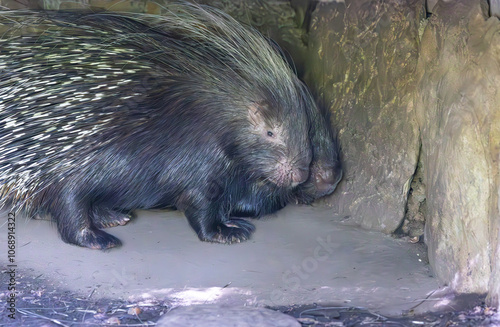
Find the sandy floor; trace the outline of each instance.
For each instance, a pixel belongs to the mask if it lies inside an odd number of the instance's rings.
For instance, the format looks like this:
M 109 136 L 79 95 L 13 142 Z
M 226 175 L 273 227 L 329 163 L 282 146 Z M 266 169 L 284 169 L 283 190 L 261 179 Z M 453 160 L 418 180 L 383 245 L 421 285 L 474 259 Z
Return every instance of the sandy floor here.
M 31 271 L 33 275 L 40 276 L 60 287 L 86 296 L 128 299 L 146 297 L 168 298 L 174 304 L 187 305 L 197 303 L 259 304 L 272 306 L 319 303 L 364 307 L 385 314 L 398 314 L 417 305 L 439 286 L 437 280 L 432 277 L 428 267 L 421 259 L 423 255 L 419 246 L 378 233 L 366 231 L 338 224 L 327 209 L 290 206 L 281 211 L 277 216 L 255 222 L 257 229 L 251 240 L 241 244 L 231 245 L 210 244 L 199 241 L 180 212 L 139 212 L 137 218 L 126 226 L 109 229 L 110 233 L 120 238 L 124 244 L 121 248 L 103 252 L 81 248 L 63 243 L 59 238 L 55 227 L 48 221 L 27 220 L 18 216 L 16 227 L 17 248 L 16 259 L 18 270 Z M 5 224 L 0 226 L 0 246 L 6 247 L 7 232 Z M 4 266 L 7 258 L 1 257 L 0 262 Z

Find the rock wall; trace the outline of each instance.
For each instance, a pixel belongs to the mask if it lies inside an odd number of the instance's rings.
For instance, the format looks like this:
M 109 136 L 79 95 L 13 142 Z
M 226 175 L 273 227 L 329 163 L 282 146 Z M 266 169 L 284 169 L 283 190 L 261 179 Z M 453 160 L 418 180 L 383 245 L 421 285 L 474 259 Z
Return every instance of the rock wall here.
M 439 1 L 433 8 L 433 14 L 428 23 L 422 41 L 418 69 L 419 86 L 416 94 L 415 107 L 421 132 L 423 164 L 426 168 L 424 177 L 427 193 L 427 220 L 425 228 L 430 260 L 436 274 L 458 292 L 469 292 L 486 293 L 491 287 L 490 302 L 498 306 L 499 282 L 498 245 L 499 191 L 500 101 L 500 23 L 496 17 L 489 18 L 489 10 L 487 1 L 460 0 L 451 2 Z
M 416 168 L 420 144 L 418 127 L 410 99 L 416 84 L 415 76 L 418 54 L 418 31 L 420 18 L 424 13 L 422 0 L 392 1 L 357 0 L 341 2 L 319 2 L 312 13 L 308 42 L 309 59 L 305 64 L 305 79 L 322 104 L 329 107 L 333 114 L 333 124 L 338 130 L 343 149 L 345 169 L 344 178 L 334 195 L 325 201 L 333 208 L 335 213 L 346 217 L 345 221 L 388 233 L 394 232 L 400 225 L 404 216 L 409 187 Z
M 393 232 L 404 215 L 405 208 L 416 212 L 420 221 L 425 214 L 425 241 L 428 245 L 430 262 L 437 276 L 455 291 L 467 293 L 488 293 L 488 304 L 498 306 L 500 290 L 499 207 L 500 114 L 498 85 L 500 81 L 500 21 L 491 12 L 487 1 L 437 1 L 432 5 L 432 17 L 426 22 L 421 10 L 426 3 L 418 1 L 363 1 L 321 2 L 312 13 L 308 47 L 311 60 L 306 62 L 305 77 L 309 85 L 331 109 L 344 149 L 346 176 L 339 189 L 327 202 L 339 213 L 350 216 L 350 221 L 372 229 Z M 414 177 L 420 179 L 418 203 L 407 203 L 409 188 Z M 420 143 L 420 170 L 422 176 L 415 176 Z

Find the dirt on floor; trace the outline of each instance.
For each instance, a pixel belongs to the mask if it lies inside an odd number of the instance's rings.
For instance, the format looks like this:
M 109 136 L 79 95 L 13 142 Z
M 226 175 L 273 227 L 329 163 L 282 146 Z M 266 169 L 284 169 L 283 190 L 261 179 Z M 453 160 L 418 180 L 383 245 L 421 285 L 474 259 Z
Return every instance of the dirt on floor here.
M 70 291 L 57 289 L 42 277 L 33 276 L 22 273 L 17 275 L 15 314 L 12 320 L 8 301 L 10 292 L 4 286 L 8 284 L 6 271 L 2 271 L 2 287 L 0 291 L 0 326 L 48 327 L 67 326 L 155 326 L 157 321 L 175 306 L 171 301 L 150 299 L 139 301 L 132 301 L 104 298 L 95 298 L 92 293 L 85 297 Z M 468 303 L 468 307 L 462 310 L 454 311 L 431 312 L 422 314 L 415 314 L 410 311 L 397 316 L 389 316 L 380 314 L 375 311 L 357 307 L 337 305 L 322 305 L 316 304 L 283 306 L 271 308 L 294 317 L 303 326 L 315 326 L 319 327 L 336 326 L 471 326 L 500 326 L 496 310 L 485 306 L 483 297 L 477 296 L 470 296 L 463 300 Z

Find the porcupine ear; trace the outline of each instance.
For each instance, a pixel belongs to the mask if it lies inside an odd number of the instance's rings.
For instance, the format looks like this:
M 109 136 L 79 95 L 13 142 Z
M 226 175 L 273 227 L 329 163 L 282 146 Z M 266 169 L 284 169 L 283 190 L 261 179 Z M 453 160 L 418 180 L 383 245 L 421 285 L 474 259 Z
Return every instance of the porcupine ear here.
M 269 117 L 269 105 L 265 100 L 257 102 L 251 102 L 248 106 L 248 119 L 252 127 L 253 127 L 257 130 L 272 129 L 274 128 L 271 117 Z
M 250 122 L 254 128 L 258 128 L 260 126 L 265 125 L 265 122 L 264 117 L 262 113 L 262 108 L 260 104 L 256 102 L 252 102 L 248 107 L 248 118 Z

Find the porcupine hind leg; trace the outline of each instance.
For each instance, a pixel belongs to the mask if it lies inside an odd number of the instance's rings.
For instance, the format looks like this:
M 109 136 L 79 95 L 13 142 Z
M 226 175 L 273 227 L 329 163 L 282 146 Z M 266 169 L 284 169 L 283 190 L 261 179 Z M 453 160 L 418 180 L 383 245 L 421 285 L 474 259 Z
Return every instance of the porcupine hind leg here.
M 111 209 L 99 206 L 94 206 L 91 211 L 91 220 L 94 226 L 98 228 L 107 228 L 126 225 L 133 217 L 132 212 Z
M 56 222 L 61 237 L 65 242 L 88 248 L 104 250 L 121 245 L 121 241 L 117 238 L 97 228 L 92 221 L 91 216 L 91 209 L 90 205 L 85 205 L 85 201 L 71 194 L 66 194 L 57 200 L 57 210 L 50 213 Z
M 205 207 L 195 206 L 187 206 L 189 207 L 180 206 L 183 210 L 191 226 L 197 234 L 198 238 L 203 241 L 228 244 L 241 242 L 249 239 L 255 228 L 253 224 L 243 219 L 238 219 L 236 218 L 230 219 L 226 217 L 220 207 L 216 203 L 212 203 Z

